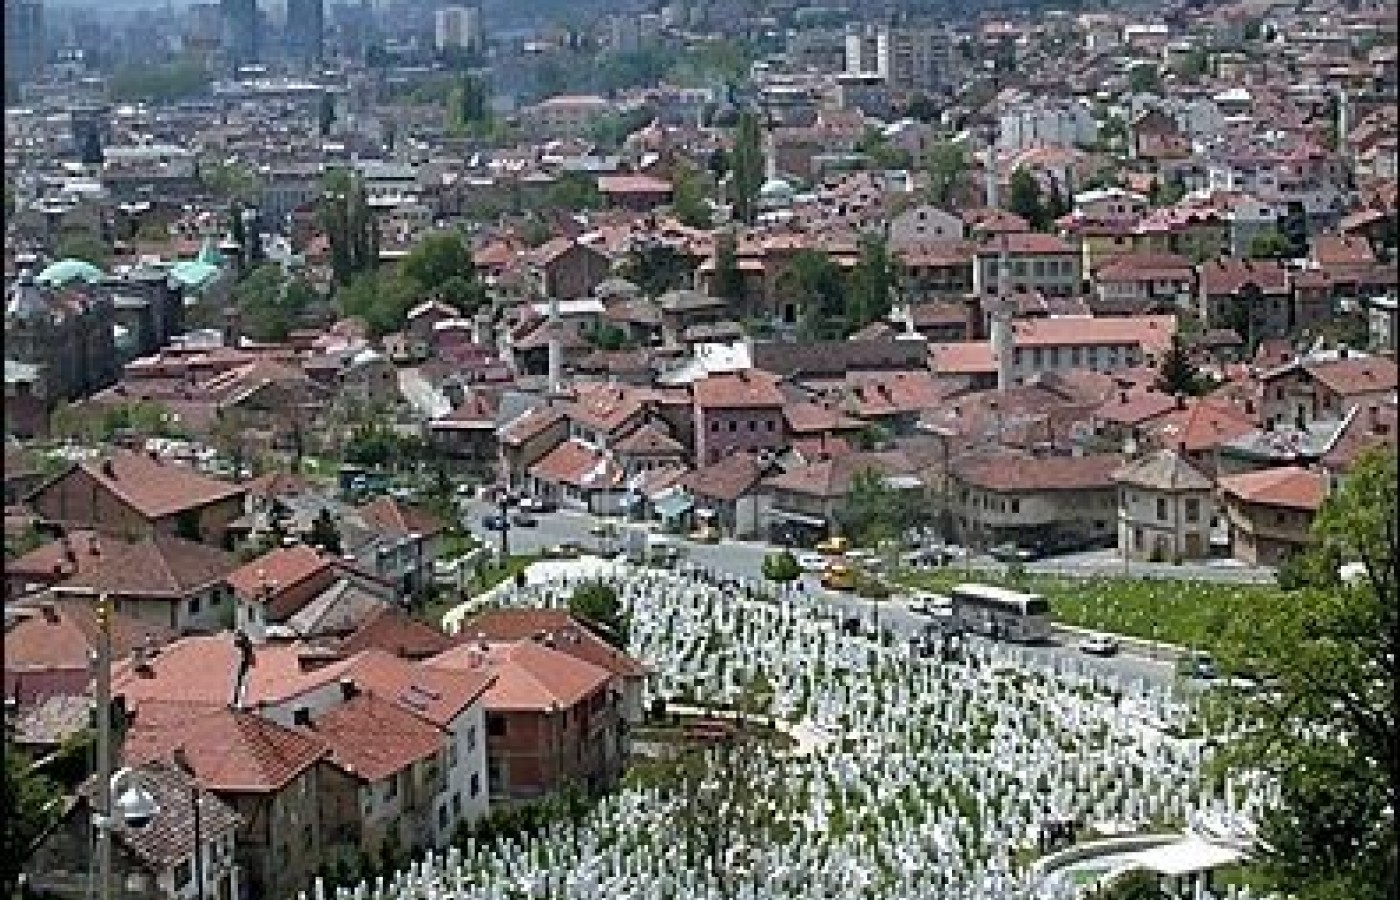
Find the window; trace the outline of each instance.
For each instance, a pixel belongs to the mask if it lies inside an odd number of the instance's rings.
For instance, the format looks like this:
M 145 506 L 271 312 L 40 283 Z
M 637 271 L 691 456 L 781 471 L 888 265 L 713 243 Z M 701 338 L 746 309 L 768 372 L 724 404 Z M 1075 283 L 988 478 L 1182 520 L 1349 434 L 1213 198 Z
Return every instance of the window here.
M 1133 545 L 1135 549 L 1140 550 L 1142 549 L 1144 544 L 1143 539 L 1143 532 L 1141 528 L 1135 528 L 1133 531 Z
M 720 429 L 720 423 L 717 421 L 711 421 L 710 426 L 710 431 L 713 433 L 718 433 Z
M 1012 499 L 1010 502 L 1010 511 L 1012 514 L 1016 514 L 1020 512 L 1020 503 L 1019 499 Z
M 496 714 L 488 714 L 487 719 L 488 735 L 498 737 L 505 736 L 507 732 L 507 721 L 504 715 Z
M 751 433 L 756 432 L 757 428 L 757 421 L 753 420 L 749 420 L 747 424 L 748 426 L 748 431 Z
M 438 828 L 441 830 L 446 829 L 448 824 L 448 813 L 447 806 L 444 804 L 439 806 L 438 811 Z
M 732 434 L 737 432 L 737 422 L 732 420 L 728 422 L 728 431 Z
M 386 799 L 391 799 L 397 797 L 399 785 L 399 773 L 396 773 L 389 777 L 385 792 Z
M 467 733 L 466 744 L 466 748 L 469 753 L 476 749 L 477 739 L 477 729 L 474 724 L 469 727 Z
M 183 892 L 192 880 L 192 865 L 190 861 L 182 861 L 175 866 L 174 873 L 174 878 L 177 891 Z
M 1158 498 L 1156 501 L 1156 509 L 1157 519 L 1160 521 L 1165 521 L 1168 517 L 1168 503 L 1166 499 Z
M 766 421 L 766 430 L 770 433 L 775 432 L 775 424 L 774 420 L 770 419 Z
M 201 607 L 201 602 L 199 597 L 189 599 L 187 607 L 189 615 L 194 616 L 199 614 Z
M 479 773 L 474 772 L 471 776 L 469 784 L 470 796 L 474 798 L 478 796 L 480 792 L 480 777 Z
M 454 816 L 460 816 L 462 808 L 461 796 L 460 792 L 454 792 L 451 803 L 452 803 L 452 811 Z M 474 774 L 472 779 L 476 780 L 478 776 Z
M 1192 523 L 1199 522 L 1200 518 L 1200 501 L 1197 499 L 1187 499 L 1185 502 L 1185 520 Z

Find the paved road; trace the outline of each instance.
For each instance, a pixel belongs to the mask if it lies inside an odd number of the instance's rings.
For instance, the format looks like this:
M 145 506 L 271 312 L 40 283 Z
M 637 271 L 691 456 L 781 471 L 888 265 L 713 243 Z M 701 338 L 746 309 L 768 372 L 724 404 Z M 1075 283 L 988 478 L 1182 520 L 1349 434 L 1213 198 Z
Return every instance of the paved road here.
M 900 601 L 877 603 L 846 594 L 823 591 L 816 575 L 804 575 L 801 588 L 817 602 L 830 609 L 834 618 L 859 617 L 866 629 L 889 628 L 901 641 L 923 630 L 930 620 L 912 612 Z M 582 512 L 564 511 L 539 515 L 537 527 L 511 528 L 508 537 L 510 553 L 532 552 L 571 541 L 587 549 L 602 549 L 603 541 L 587 533 L 596 520 Z M 1073 639 L 1065 637 L 1042 646 L 1024 648 L 1028 654 L 1050 661 L 1068 661 L 1113 672 L 1122 678 L 1164 682 L 1174 677 L 1171 663 L 1125 652 L 1109 658 L 1088 657 L 1073 648 Z M 761 579 L 762 558 L 772 549 L 757 543 L 727 541 L 713 545 L 684 541 L 686 562 L 724 576 L 745 579 Z M 500 534 L 483 528 L 482 519 L 496 511 L 490 504 L 474 501 L 467 504 L 466 525 L 487 547 L 499 548 Z

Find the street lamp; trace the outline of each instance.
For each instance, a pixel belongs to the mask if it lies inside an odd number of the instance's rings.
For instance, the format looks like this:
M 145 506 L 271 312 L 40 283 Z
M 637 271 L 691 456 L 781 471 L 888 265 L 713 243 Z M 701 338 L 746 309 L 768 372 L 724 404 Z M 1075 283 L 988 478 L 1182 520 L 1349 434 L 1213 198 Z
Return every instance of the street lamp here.
M 132 769 L 124 768 L 107 777 L 99 779 L 98 811 L 93 814 L 92 823 L 98 830 L 98 862 L 99 900 L 112 900 L 111 831 L 120 825 L 130 829 L 142 829 L 148 826 L 160 812 L 160 807 L 151 794 L 137 783 Z M 99 724 L 99 734 L 108 728 Z M 109 764 L 100 764 L 101 768 L 110 768 Z

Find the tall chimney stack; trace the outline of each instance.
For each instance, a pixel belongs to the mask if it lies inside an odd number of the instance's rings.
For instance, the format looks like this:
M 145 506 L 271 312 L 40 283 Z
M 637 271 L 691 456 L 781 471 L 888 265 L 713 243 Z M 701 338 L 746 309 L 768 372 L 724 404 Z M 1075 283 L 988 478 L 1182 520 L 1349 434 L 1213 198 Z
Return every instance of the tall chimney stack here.
M 561 393 L 563 388 L 562 379 L 562 344 L 559 332 L 561 328 L 559 299 L 555 297 L 550 299 L 549 318 L 546 328 L 549 328 L 547 388 L 550 395 L 557 395 Z
M 1010 277 L 1010 266 L 1007 239 L 1003 234 L 999 259 L 998 278 L 995 301 L 989 305 L 989 327 L 992 353 L 997 375 L 997 390 L 1002 393 L 1009 389 L 1012 382 L 1014 347 L 1014 334 L 1009 281 Z

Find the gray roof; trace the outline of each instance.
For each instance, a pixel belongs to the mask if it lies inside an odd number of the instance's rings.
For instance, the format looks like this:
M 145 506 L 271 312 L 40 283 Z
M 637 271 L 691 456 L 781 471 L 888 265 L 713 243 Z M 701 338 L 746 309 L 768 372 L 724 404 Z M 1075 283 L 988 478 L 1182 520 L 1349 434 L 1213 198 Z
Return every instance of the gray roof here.
M 1116 481 L 1147 489 L 1172 492 L 1201 491 L 1210 491 L 1213 486 L 1211 481 L 1174 450 L 1164 449 L 1124 466 L 1114 476 Z

